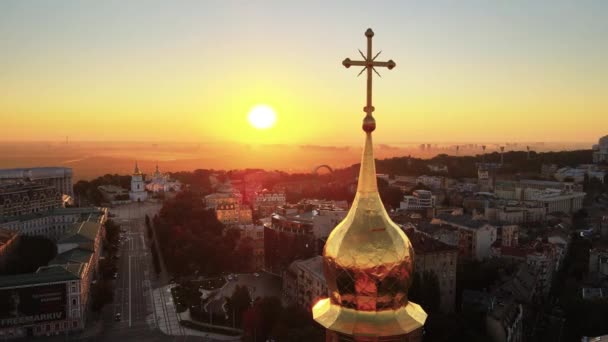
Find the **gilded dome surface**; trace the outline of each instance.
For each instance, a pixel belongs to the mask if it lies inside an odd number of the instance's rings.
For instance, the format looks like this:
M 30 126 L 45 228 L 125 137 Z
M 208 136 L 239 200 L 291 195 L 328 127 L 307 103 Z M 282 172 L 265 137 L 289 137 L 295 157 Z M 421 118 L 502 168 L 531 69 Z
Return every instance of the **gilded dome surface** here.
M 378 192 L 373 153 L 371 133 L 366 133 L 366 140 L 359 177 L 357 193 L 347 217 L 331 232 L 324 249 L 324 272 L 330 294 L 330 298 L 320 301 L 313 309 L 314 319 L 327 328 L 341 333 L 374 336 L 389 336 L 405 334 L 422 326 L 426 318 L 426 313 L 416 304 L 408 302 L 408 293 L 414 268 L 414 252 L 409 240 L 400 228 L 389 217 L 382 203 Z

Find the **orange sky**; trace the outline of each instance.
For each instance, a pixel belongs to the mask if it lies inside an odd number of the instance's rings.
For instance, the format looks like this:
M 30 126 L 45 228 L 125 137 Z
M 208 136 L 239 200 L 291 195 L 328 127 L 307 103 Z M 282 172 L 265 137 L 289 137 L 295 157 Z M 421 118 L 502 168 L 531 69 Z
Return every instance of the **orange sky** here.
M 0 4 L 0 140 L 62 140 L 67 134 L 71 140 L 229 142 L 263 144 L 361 144 L 365 83 L 364 77 L 356 78 L 357 70 L 343 68 L 341 62 L 345 57 L 358 58 L 357 48 L 364 49 L 366 27 L 375 28 L 375 49 L 383 51 L 380 59 L 395 59 L 398 67 L 391 71 L 381 70 L 382 79 L 376 78 L 374 102 L 378 124 L 376 143 L 398 143 L 422 141 L 474 142 L 482 141 L 593 141 L 607 133 L 608 48 L 604 38 L 608 35 L 607 5 L 600 2 L 583 6 L 557 1 L 544 4 L 496 4 L 492 2 L 473 2 L 455 7 L 448 2 L 425 6 L 392 2 L 379 7 L 363 2 L 344 6 L 315 1 L 306 4 L 222 2 L 181 1 L 175 4 L 123 2 L 81 3 L 67 2 L 57 7 L 53 1 L 34 4 L 8 1 Z M 254 130 L 247 121 L 247 111 L 260 102 L 274 107 L 279 117 L 273 130 Z

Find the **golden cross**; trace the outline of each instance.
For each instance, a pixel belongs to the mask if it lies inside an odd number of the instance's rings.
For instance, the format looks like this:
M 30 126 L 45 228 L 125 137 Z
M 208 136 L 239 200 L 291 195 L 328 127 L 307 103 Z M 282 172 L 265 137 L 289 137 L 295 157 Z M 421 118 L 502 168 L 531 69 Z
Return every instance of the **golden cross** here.
M 363 125 L 364 131 L 371 133 L 375 128 L 375 121 L 372 116 L 374 109 L 372 102 L 372 71 L 381 76 L 375 68 L 376 67 L 386 67 L 390 70 L 396 66 L 396 64 L 392 59 L 386 62 L 374 61 L 380 55 L 381 51 L 372 57 L 372 40 L 374 33 L 371 28 L 368 28 L 365 33 L 367 40 L 367 52 L 366 56 L 360 49 L 359 51 L 364 60 L 360 61 L 351 61 L 348 57 L 341 63 L 347 68 L 354 66 L 364 66 L 358 76 L 367 70 L 367 100 L 366 107 L 363 109 L 366 114 Z

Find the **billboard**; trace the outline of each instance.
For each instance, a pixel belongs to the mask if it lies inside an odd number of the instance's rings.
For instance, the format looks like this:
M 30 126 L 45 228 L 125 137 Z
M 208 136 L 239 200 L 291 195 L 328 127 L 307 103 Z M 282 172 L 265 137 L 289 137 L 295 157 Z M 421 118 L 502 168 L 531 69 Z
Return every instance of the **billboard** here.
M 48 321 L 62 320 L 66 318 L 66 284 L 56 284 L 54 285 L 42 285 L 29 287 L 8 289 L 0 289 L 0 328 L 27 325 Z

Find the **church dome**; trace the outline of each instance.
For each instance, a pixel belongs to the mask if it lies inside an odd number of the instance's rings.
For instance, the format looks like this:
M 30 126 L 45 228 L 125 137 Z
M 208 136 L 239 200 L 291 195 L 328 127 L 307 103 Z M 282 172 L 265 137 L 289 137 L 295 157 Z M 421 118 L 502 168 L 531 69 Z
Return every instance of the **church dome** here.
M 326 241 L 323 254 L 323 270 L 329 292 L 329 298 L 322 299 L 313 306 L 313 318 L 332 333 L 327 337 L 343 335 L 353 337 L 355 341 L 404 340 L 415 335 L 421 337 L 421 329 L 427 317 L 425 311 L 418 305 L 408 300 L 408 293 L 412 280 L 414 269 L 414 251 L 409 240 L 401 228 L 391 220 L 383 205 L 378 191 L 372 141 L 372 133 L 376 127 L 376 122 L 372 115 L 374 108 L 372 104 L 372 72 L 377 67 L 395 68 L 395 64 L 392 60 L 385 62 L 375 61 L 372 52 L 372 43 L 373 31 L 369 28 L 365 34 L 367 38 L 367 56 L 360 51 L 364 61 L 351 61 L 347 58 L 343 64 L 348 68 L 351 64 L 365 66 L 361 72 L 367 71 L 367 99 L 362 127 L 366 137 L 359 174 L 356 197 L 345 219 L 336 226 Z
M 371 132 L 367 134 L 360 172 L 357 193 L 352 206 L 347 216 L 331 233 L 326 243 L 324 251 L 324 273 L 330 294 L 329 298 L 320 301 L 312 310 L 317 321 L 329 329 L 350 335 L 391 336 L 406 334 L 422 326 L 426 318 L 426 313 L 418 305 L 408 301 L 408 291 L 412 280 L 414 268 L 414 251 L 409 240 L 400 227 L 391 220 L 383 205 L 378 192 L 372 145 Z

